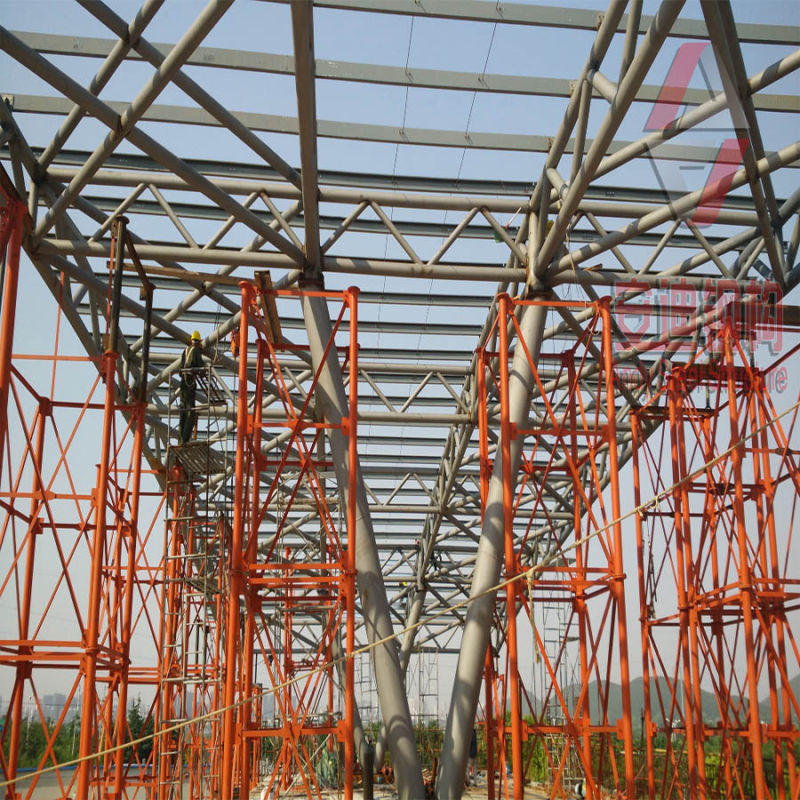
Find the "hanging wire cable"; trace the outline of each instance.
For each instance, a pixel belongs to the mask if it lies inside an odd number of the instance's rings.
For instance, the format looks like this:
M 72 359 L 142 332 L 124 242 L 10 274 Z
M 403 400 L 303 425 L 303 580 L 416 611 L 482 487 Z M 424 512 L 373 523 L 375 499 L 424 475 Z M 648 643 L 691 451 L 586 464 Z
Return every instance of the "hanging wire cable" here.
M 497 28 L 498 23 L 496 21 L 493 26 L 488 49 L 479 81 L 482 83 L 484 81 L 490 58 Z M 473 113 L 478 92 L 476 89 L 472 95 L 465 131 L 465 141 L 468 137 Z M 467 146 L 465 145 L 462 152 L 456 178 L 456 184 L 458 184 L 464 163 Z
M 426 328 L 429 321 L 433 295 L 433 288 L 434 280 L 430 278 L 428 290 L 428 301 L 426 305 L 425 321 L 420 333 L 417 348 L 421 351 L 422 333 Z M 498 23 L 494 22 L 487 51 L 479 81 L 482 83 L 485 77 L 491 55 Z M 464 134 L 465 142 L 468 137 L 472 118 L 478 92 L 478 90 L 473 91 Z M 455 184 L 457 188 L 461 176 L 467 148 L 466 144 L 462 149 L 460 160 L 456 176 Z M 446 209 L 443 216 L 443 225 L 447 224 L 448 211 Z M 447 236 L 443 236 L 441 242 L 443 244 Z
M 410 25 L 405 66 L 405 71 L 407 78 L 409 67 L 411 50 L 412 46 L 415 17 L 412 15 Z M 407 116 L 410 85 L 410 80 L 405 84 L 405 92 L 401 128 L 401 133 L 405 131 Z M 394 184 L 398 162 L 400 142 L 395 144 L 392 172 L 392 184 Z M 387 258 L 390 235 L 387 231 L 385 238 L 384 258 Z M 390 211 L 390 218 L 393 222 L 394 216 L 394 206 Z M 386 276 L 384 276 L 384 290 L 386 282 Z

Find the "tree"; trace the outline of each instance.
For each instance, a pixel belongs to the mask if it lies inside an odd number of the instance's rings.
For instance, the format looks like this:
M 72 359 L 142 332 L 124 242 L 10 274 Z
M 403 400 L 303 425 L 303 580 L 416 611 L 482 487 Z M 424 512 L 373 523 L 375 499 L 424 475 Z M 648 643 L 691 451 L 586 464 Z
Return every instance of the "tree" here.
M 142 699 L 138 695 L 136 700 L 129 706 L 127 718 L 128 732 L 127 741 L 134 741 L 143 737 L 152 736 L 154 729 L 154 721 L 151 713 L 146 716 L 142 711 Z M 152 753 L 154 739 L 150 738 L 134 746 L 125 749 L 125 757 L 126 761 L 136 760 L 144 764 Z

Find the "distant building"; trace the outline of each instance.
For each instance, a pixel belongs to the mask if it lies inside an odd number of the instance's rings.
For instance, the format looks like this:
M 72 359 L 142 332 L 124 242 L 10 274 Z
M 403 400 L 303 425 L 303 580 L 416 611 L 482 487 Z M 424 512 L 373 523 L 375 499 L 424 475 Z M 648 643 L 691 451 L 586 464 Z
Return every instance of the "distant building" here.
M 62 693 L 43 694 L 41 703 L 42 707 L 42 712 L 46 719 L 57 720 L 60 716 L 67 704 L 67 696 Z M 70 704 L 64 720 L 65 722 L 69 721 L 80 713 L 80 702 L 78 697 L 74 696 Z

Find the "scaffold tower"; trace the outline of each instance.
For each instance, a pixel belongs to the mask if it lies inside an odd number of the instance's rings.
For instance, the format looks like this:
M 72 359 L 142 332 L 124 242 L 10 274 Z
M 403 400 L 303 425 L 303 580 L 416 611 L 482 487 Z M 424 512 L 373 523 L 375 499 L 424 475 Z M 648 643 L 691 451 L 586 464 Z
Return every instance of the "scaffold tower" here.
M 646 792 L 649 797 L 709 796 L 793 798 L 800 790 L 797 755 L 799 698 L 790 678 L 800 663 L 800 653 L 788 621 L 800 603 L 800 583 L 790 553 L 800 475 L 796 449 L 789 444 L 798 408 L 782 420 L 768 388 L 772 370 L 757 369 L 752 362 L 752 343 L 774 310 L 752 298 L 726 305 L 723 316 L 705 331 L 705 341 L 682 366 L 672 369 L 662 391 L 633 415 L 637 541 L 647 765 Z M 641 428 L 658 419 L 660 433 L 646 441 Z
M 160 631 L 160 667 L 155 725 L 162 736 L 156 740 L 157 800 L 205 800 L 219 796 L 222 735 L 218 710 L 221 706 L 225 643 L 225 615 L 231 584 L 225 568 L 230 551 L 233 471 L 228 451 L 231 411 L 229 395 L 217 377 L 212 363 L 201 366 L 185 367 L 174 383 L 189 379 L 195 384 L 196 395 L 192 407 L 195 423 L 188 441 L 168 445 L 165 496 L 170 507 L 165 520 L 162 617 Z

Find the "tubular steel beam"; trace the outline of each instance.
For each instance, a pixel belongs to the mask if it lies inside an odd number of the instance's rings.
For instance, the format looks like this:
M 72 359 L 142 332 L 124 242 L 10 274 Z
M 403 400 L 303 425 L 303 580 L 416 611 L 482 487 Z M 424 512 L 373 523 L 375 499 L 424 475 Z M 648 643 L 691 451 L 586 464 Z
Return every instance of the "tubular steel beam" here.
M 201 192 L 249 226 L 279 250 L 286 254 L 297 264 L 303 264 L 303 254 L 296 247 L 274 231 L 254 214 L 231 198 L 228 194 L 217 189 L 208 179 L 201 175 L 150 136 L 133 126 L 127 133 L 127 137 L 133 144 L 184 180 L 191 187 Z M 83 108 L 114 131 L 121 125 L 121 117 L 105 103 L 101 101 L 64 73 L 22 44 L 4 28 L 0 26 L 0 48 Z
M 370 198 L 387 205 L 399 204 L 403 194 L 411 192 L 439 193 L 456 196 L 466 195 L 495 200 L 510 197 L 521 199 L 530 195 L 531 182 L 499 178 L 495 180 L 463 177 L 458 180 L 431 176 L 401 175 L 330 170 L 320 170 L 320 183 L 324 185 L 323 193 L 333 187 L 356 187 L 360 192 L 387 191 L 396 193 L 397 199 L 393 203 L 370 193 Z M 289 193 L 270 197 L 300 197 L 299 191 L 278 182 L 276 172 L 269 166 L 242 162 L 186 158 L 186 163 L 196 171 L 211 176 L 222 176 L 237 180 L 258 182 L 251 191 L 271 191 L 282 187 Z M 161 188 L 163 180 L 172 180 L 172 176 L 159 170 L 159 164 L 144 154 L 113 154 L 106 161 L 106 169 L 95 176 L 94 182 L 102 183 L 108 180 L 118 185 L 136 187 L 142 182 L 133 180 L 132 171 L 149 172 L 148 180 Z M 587 199 L 602 200 L 609 197 L 626 202 L 648 202 L 658 195 L 663 196 L 663 191 L 628 185 L 622 185 L 589 186 L 585 195 Z M 89 152 L 63 149 L 59 155 L 58 162 L 61 166 L 52 169 L 74 169 L 85 161 Z M 782 77 L 790 73 L 800 62 L 800 50 L 795 59 L 787 58 L 775 63 L 771 69 Z M 747 208 L 750 204 L 745 197 L 732 196 L 725 199 L 730 208 Z M 765 75 L 760 73 L 748 82 L 748 87 L 755 87 L 756 78 Z M 34 154 L 42 150 L 33 147 Z M 6 106 L 6 112 L 10 114 L 10 106 Z M 361 201 L 353 200 L 354 205 Z
M 296 71 L 295 76 L 300 144 L 302 196 L 305 232 L 305 248 L 306 262 L 303 266 L 303 277 L 308 280 L 319 281 L 322 275 L 319 226 L 319 199 L 317 149 L 317 118 L 316 114 L 313 3 L 306 0 L 295 0 L 291 6 Z
M 319 414 L 333 425 L 329 433 L 330 448 L 339 486 L 344 487 L 354 483 L 356 490 L 356 545 L 355 562 L 362 613 L 370 642 L 375 645 L 371 653 L 383 719 L 387 729 L 387 738 L 393 761 L 399 797 L 403 800 L 415 800 L 425 796 L 418 753 L 397 650 L 394 639 L 388 600 L 361 470 L 358 462 L 352 463 L 346 441 L 341 432 L 341 419 L 347 415 L 347 401 L 340 367 L 334 353 L 326 352 L 326 343 L 330 340 L 331 325 L 327 304 L 323 298 L 303 295 L 303 308 L 314 367 L 320 374 L 315 398 Z
M 468 606 L 445 732 L 437 789 L 439 800 L 454 800 L 462 796 L 469 745 L 479 697 L 486 652 L 489 643 L 496 597 L 496 589 L 504 559 L 505 535 L 503 493 L 503 458 L 495 460 L 490 482 L 480 541 L 470 591 L 471 602 Z M 523 425 L 528 416 L 533 388 L 531 367 L 523 347 L 516 347 L 509 377 L 509 418 L 512 424 Z M 547 312 L 543 305 L 526 306 L 519 322 L 522 337 L 534 363 L 538 360 Z M 510 444 L 507 461 L 512 481 L 516 479 L 521 457 L 520 439 L 514 439 Z
M 485 0 L 462 0 L 456 5 L 450 0 L 428 0 L 422 5 L 415 0 L 315 0 L 317 7 L 355 11 L 385 13 L 487 22 L 595 31 L 602 14 L 588 9 L 505 2 L 499 5 Z M 794 26 L 755 24 L 738 25 L 740 41 L 755 43 L 768 43 L 794 45 L 800 44 L 800 31 Z M 693 39 L 705 39 L 705 31 L 696 19 L 681 20 L 671 31 L 670 36 Z M 641 19 L 638 29 L 639 34 L 646 33 L 654 17 L 645 15 Z M 616 24 L 615 32 L 625 32 L 627 24 L 627 15 Z
M 462 130 L 407 127 L 399 130 L 396 126 L 333 120 L 317 119 L 317 136 L 326 138 L 460 149 L 548 153 L 553 139 L 547 135 L 470 131 L 468 141 Z M 142 115 L 142 121 L 195 126 L 224 127 L 205 109 L 176 105 L 154 104 Z M 251 130 L 296 136 L 300 134 L 300 124 L 296 117 L 241 111 L 235 111 L 235 116 Z M 72 103 L 61 98 L 34 95 L 20 94 L 13 97 L 15 110 L 26 113 L 49 114 L 64 114 L 72 107 Z M 695 145 L 662 145 L 657 152 L 660 158 L 707 163 L 714 161 L 718 148 Z M 612 155 L 636 146 L 637 142 L 613 141 L 607 149 Z M 144 147 L 139 144 L 145 135 L 135 127 L 127 137 L 146 153 L 151 154 L 152 146 Z M 106 110 L 118 114 L 122 114 L 127 106 L 124 102 L 108 100 L 103 102 Z M 563 152 L 573 153 L 574 142 L 570 139 L 563 144 Z
M 325 187 L 320 189 L 319 199 L 323 202 L 359 205 L 373 203 L 386 207 L 414 209 L 468 211 L 471 218 L 483 208 L 495 213 L 517 213 L 529 187 L 520 185 L 517 197 L 511 198 L 482 195 L 464 195 L 458 196 Z M 656 205 L 681 198 L 680 192 L 605 186 L 587 193 L 579 205 L 579 210 L 602 215 L 621 216 L 642 216 Z M 96 186 L 118 186 L 136 189 L 144 183 L 162 190 L 190 190 L 185 181 L 164 172 L 101 170 L 93 177 L 92 184 Z M 272 198 L 299 200 L 302 193 L 287 184 L 261 183 L 249 179 L 219 178 L 212 182 L 220 190 L 236 195 L 251 195 L 266 192 Z M 742 196 L 727 196 L 716 220 L 723 224 L 757 224 L 757 217 L 750 201 Z M 186 215 L 204 214 L 213 219 L 223 218 L 225 212 L 213 206 L 187 203 L 173 203 L 173 208 L 183 209 Z M 46 174 L 54 181 L 69 181 L 77 173 L 73 167 L 51 167 Z M 566 193 L 569 185 L 561 180 L 553 189 L 549 208 L 555 211 L 560 195 Z M 462 225 L 469 224 L 462 221 L 455 228 L 440 222 L 432 235 L 441 236 L 443 230 L 463 230 Z M 483 235 L 489 235 L 489 227 L 483 226 Z M 116 201 L 104 199 L 107 206 Z M 332 216 L 324 218 L 330 226 Z M 431 187 L 431 191 L 440 191 L 439 187 Z M 293 215 L 287 211 L 284 217 Z M 373 227 L 379 224 L 372 220 Z
M 571 95 L 574 82 L 563 78 L 465 72 L 435 69 L 410 68 L 323 59 L 316 62 L 315 72 L 318 79 L 474 92 L 567 98 Z M 257 73 L 284 75 L 294 75 L 294 59 L 290 56 L 270 53 L 252 52 L 201 46 L 186 60 L 185 65 L 221 68 Z M 109 39 L 14 31 L 15 35 L 30 47 L 43 54 L 103 58 L 111 55 L 116 43 Z M 800 112 L 800 98 L 789 94 L 757 95 L 752 98 L 756 110 L 792 113 Z M 131 48 L 153 63 L 150 52 L 162 59 L 169 51 L 170 45 L 162 43 L 137 43 Z M 663 87 L 656 85 L 642 85 L 634 102 L 655 103 L 658 99 Z M 708 99 L 707 91 L 689 87 L 683 99 L 689 105 L 699 105 Z M 95 0 L 81 0 L 87 9 L 91 10 Z M 185 73 L 179 72 L 173 80 L 179 86 Z M 114 33 L 120 34 L 120 29 L 107 23 Z M 629 39 L 635 46 L 635 36 Z M 627 48 L 629 31 L 626 35 Z

